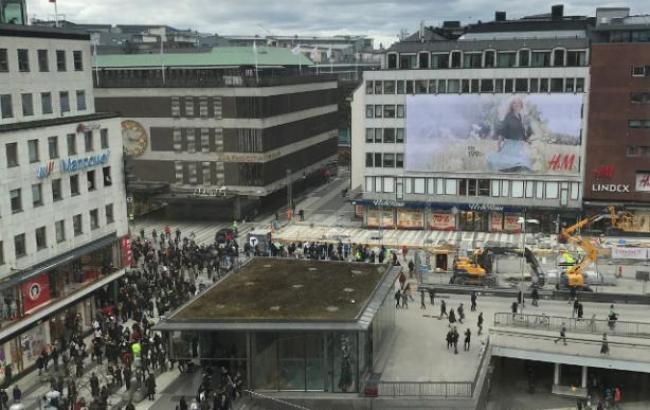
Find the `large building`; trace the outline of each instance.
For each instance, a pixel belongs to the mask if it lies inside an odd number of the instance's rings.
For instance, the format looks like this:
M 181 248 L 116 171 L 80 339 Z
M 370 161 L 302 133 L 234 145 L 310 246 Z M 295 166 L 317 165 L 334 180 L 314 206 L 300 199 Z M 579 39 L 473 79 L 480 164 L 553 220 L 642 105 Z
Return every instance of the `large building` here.
M 256 53 L 253 48 L 229 47 L 216 48 L 212 52 L 153 55 L 110 55 L 97 57 L 95 93 L 97 107 L 102 110 L 120 112 L 124 119 L 122 123 L 125 145 L 131 161 L 136 204 L 144 206 L 153 196 L 169 205 L 167 209 L 176 216 L 238 218 L 249 216 L 265 203 L 287 204 L 287 187 L 297 188 L 323 178 L 327 166 L 336 158 L 339 123 L 338 104 L 342 98 L 335 75 L 311 75 L 306 72 L 311 61 L 286 49 L 259 46 Z
M 94 105 L 89 34 L 84 33 L 14 24 L 0 24 L 0 173 L 0 196 L 4 198 L 0 204 L 0 345 L 1 374 L 5 375 L 9 365 L 14 375 L 34 366 L 35 360 L 47 345 L 69 334 L 74 318 L 79 316 L 83 330 L 88 330 L 99 306 L 98 292 L 105 296 L 107 286 L 123 275 L 123 267 L 128 261 L 127 227 L 120 120 L 115 114 L 97 113 Z
M 425 27 L 387 49 L 382 70 L 364 72 L 364 84 L 354 92 L 352 114 L 352 186 L 357 213 L 368 227 L 507 232 L 520 231 L 519 218 L 537 219 L 539 224 L 529 228 L 553 232 L 576 217 L 581 211 L 587 125 L 590 55 L 588 34 L 593 18 L 564 15 L 562 6 L 554 6 L 551 13 L 508 21 L 505 12 L 495 12 L 495 20 L 462 26 L 459 22 L 446 22 L 440 27 Z
M 622 207 L 633 214 L 633 219 L 627 229 L 632 232 L 650 232 L 650 16 L 630 16 L 628 8 L 599 8 L 596 12 L 596 25 L 593 31 L 593 40 L 591 50 L 591 79 L 589 125 L 589 142 L 587 150 L 584 197 L 586 208 L 597 209 L 612 204 Z

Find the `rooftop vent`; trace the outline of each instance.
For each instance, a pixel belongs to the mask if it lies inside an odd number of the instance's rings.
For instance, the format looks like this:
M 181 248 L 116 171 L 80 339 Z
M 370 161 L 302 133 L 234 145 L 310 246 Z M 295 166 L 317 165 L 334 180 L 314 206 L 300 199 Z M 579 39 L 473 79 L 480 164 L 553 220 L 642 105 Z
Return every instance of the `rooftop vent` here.
M 551 8 L 551 15 L 552 19 L 561 19 L 563 16 L 563 5 L 553 5 Z
M 504 21 L 506 21 L 506 12 L 504 11 L 495 11 L 495 21 L 499 22 Z
M 459 28 L 460 26 L 460 21 L 444 21 L 443 24 L 443 28 Z

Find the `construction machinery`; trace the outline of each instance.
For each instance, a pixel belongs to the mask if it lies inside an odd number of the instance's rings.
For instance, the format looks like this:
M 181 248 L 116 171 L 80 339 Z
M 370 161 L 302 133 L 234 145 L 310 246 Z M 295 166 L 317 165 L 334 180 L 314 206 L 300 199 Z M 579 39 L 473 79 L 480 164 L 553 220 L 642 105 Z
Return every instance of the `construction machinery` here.
M 608 206 L 607 210 L 608 210 L 611 226 L 606 229 L 606 235 L 635 234 L 639 233 L 635 230 L 634 223 L 634 218 L 633 214 L 627 211 L 617 211 L 614 206 Z
M 532 287 L 543 287 L 545 283 L 545 275 L 537 259 L 531 250 L 526 247 L 522 250 L 518 248 L 506 247 L 486 247 L 475 250 L 471 257 L 456 257 L 453 266 L 453 275 L 449 284 L 466 285 L 489 286 L 496 286 L 497 283 L 496 276 L 493 270 L 494 257 L 497 255 L 512 255 L 520 257 L 523 256 L 526 262 L 531 268 Z

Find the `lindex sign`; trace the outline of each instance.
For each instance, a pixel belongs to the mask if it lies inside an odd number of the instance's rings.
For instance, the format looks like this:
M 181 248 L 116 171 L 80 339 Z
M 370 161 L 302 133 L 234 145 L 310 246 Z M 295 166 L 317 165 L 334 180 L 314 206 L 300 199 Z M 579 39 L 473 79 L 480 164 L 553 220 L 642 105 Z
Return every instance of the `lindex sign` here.
M 592 192 L 601 192 L 622 193 L 630 193 L 630 184 L 603 184 L 593 183 L 592 186 Z

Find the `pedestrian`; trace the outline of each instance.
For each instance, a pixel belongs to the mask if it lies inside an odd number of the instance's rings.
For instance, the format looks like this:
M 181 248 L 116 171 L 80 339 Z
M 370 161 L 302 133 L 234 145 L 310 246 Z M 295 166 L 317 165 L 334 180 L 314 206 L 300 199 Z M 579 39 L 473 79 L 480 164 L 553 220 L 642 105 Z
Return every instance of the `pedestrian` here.
M 483 318 L 483 312 L 480 312 L 478 318 L 478 335 L 480 335 L 482 334 L 483 324 L 484 319 Z
M 572 315 L 572 319 L 577 313 L 579 304 L 580 304 L 577 298 L 576 298 L 573 303 Z
M 7 393 L 5 389 L 1 389 L 0 392 L 0 409 L 5 410 L 9 408 L 8 402 L 9 404 L 9 398 Z
M 469 328 L 467 328 L 465 332 L 464 345 L 464 349 L 465 351 L 469 351 L 470 350 L 470 346 L 471 332 Z
M 401 307 L 407 309 L 408 309 L 408 295 L 407 293 L 408 289 L 404 289 L 401 293 Z
M 20 389 L 18 385 L 15 385 L 13 390 L 12 393 L 14 403 L 19 403 L 21 400 L 22 396 L 22 392 Z
M 401 292 L 399 289 L 397 289 L 394 295 L 394 296 L 396 303 L 396 308 L 400 308 Z
M 614 405 L 616 409 L 620 408 L 620 404 L 622 397 L 622 393 L 621 388 L 617 386 L 617 387 L 614 388 Z
M 430 301 L 431 306 L 433 306 L 435 305 L 434 300 L 435 302 L 435 290 L 432 288 L 428 290 Z
M 607 333 L 604 333 L 602 337 L 602 340 L 600 354 L 607 355 L 609 355 L 609 347 L 607 337 Z
M 405 287 L 404 291 L 410 300 L 410 301 L 415 302 L 415 300 L 412 295 L 411 288 L 411 283 L 407 283 Z
M 148 400 L 152 400 L 151 401 L 155 400 L 155 394 L 156 386 L 155 379 L 153 373 L 150 373 L 148 378 L 147 381 L 147 394 Z
M 409 274 L 409 278 L 413 278 L 414 271 L 415 269 L 415 265 L 413 261 L 414 260 L 409 260 L 408 265 Z
M 578 304 L 577 315 L 577 320 L 582 320 L 584 312 L 582 303 L 580 303 Z
M 184 397 L 185 396 L 182 396 L 179 403 L 179 410 L 188 410 L 188 406 Z
M 567 345 L 566 340 L 566 328 L 565 323 L 562 323 L 562 325 L 560 331 L 560 337 L 554 340 L 556 341 L 554 341 L 557 345 L 557 341 L 562 340 L 565 346 Z
M 447 317 L 449 317 L 446 310 L 446 304 L 444 300 L 441 301 L 440 310 L 440 314 L 439 319 L 442 319 L 443 315 Z
M 425 291 L 423 290 L 420 291 L 421 301 L 421 309 L 426 309 L 425 300 Z
M 525 307 L 525 301 L 524 294 L 521 290 L 518 292 L 518 296 L 517 299 L 518 303 L 523 307 L 521 308 Z
M 406 276 L 403 271 L 400 272 L 399 281 L 400 285 L 400 289 L 404 289 L 406 280 Z
M 459 334 L 456 327 L 454 325 L 452 333 L 452 340 L 454 348 L 454 354 L 458 354 L 458 351 L 457 346 L 459 338 Z
M 92 397 L 94 398 L 98 397 L 100 389 L 99 384 L 99 380 L 94 371 L 91 375 L 89 382 L 90 382 L 91 392 Z
M 453 308 L 451 308 L 449 312 L 448 321 L 449 319 L 449 326 L 451 327 L 452 324 L 456 322 L 456 316 Z
M 125 410 L 135 410 L 135 407 L 131 401 L 129 401 L 125 408 Z
M 531 295 L 532 301 L 532 305 L 537 307 L 538 305 L 539 295 L 538 290 L 536 287 L 532 289 Z
M 571 304 L 577 297 L 577 290 L 575 286 L 571 286 L 573 287 L 570 287 L 570 292 L 569 299 L 568 303 Z
M 451 328 L 450 331 L 449 329 L 446 335 L 447 349 L 448 351 L 453 344 L 453 336 Z
M 459 307 L 457 309 L 458 315 L 458 319 L 459 323 L 463 324 L 463 321 L 465 317 L 464 308 L 463 303 L 460 303 Z
M 305 216 L 304 216 L 305 214 L 303 209 L 300 209 L 299 212 L 300 221 L 304 221 L 305 220 Z
M 514 301 L 511 306 L 512 316 L 513 320 L 514 320 L 518 311 L 518 302 L 516 301 Z
M 477 295 L 475 291 L 472 291 L 471 294 L 470 298 L 471 302 L 471 306 L 470 310 L 473 312 L 476 311 L 477 307 Z

